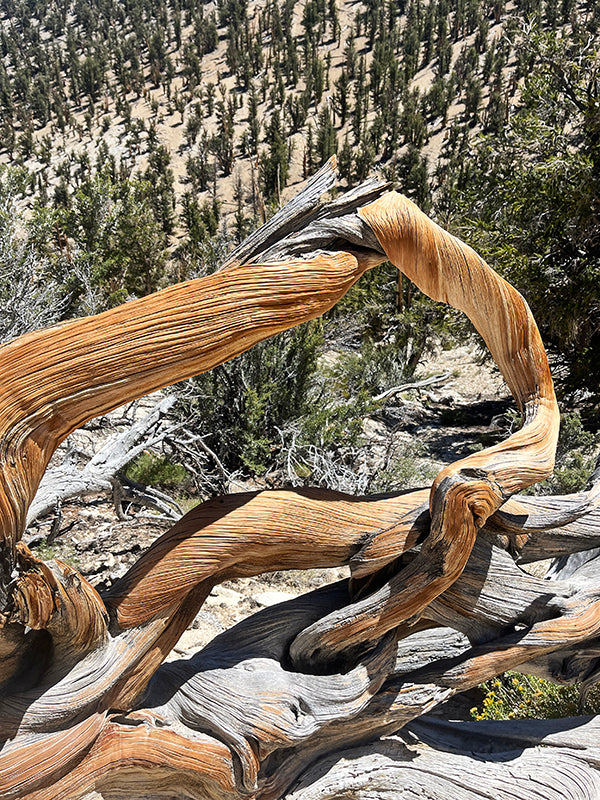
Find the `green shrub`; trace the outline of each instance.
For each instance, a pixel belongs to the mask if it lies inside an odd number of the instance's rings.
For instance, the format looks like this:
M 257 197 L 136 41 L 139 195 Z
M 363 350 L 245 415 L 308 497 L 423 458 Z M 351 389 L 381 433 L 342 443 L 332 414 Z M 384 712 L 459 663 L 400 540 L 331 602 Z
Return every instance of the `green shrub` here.
M 436 211 L 442 224 L 450 226 L 526 297 L 554 362 L 557 385 L 563 395 L 594 405 L 600 393 L 600 285 L 598 269 L 597 221 L 600 204 L 600 120 L 600 63 L 598 59 L 598 31 L 592 36 L 585 30 L 542 31 L 530 23 L 520 28 L 513 46 L 529 64 L 523 78 L 523 85 L 510 118 L 501 131 L 479 136 L 469 148 L 469 160 L 463 159 L 468 128 L 452 127 L 438 162 L 439 189 L 436 193 Z
M 189 472 L 180 464 L 171 462 L 166 456 L 146 451 L 126 467 L 125 474 L 128 479 L 140 484 L 169 489 L 181 489 L 189 479 Z
M 553 474 L 545 481 L 532 487 L 532 491 L 537 494 L 567 494 L 579 492 L 584 489 L 593 471 L 600 442 L 600 436 L 584 429 L 580 414 L 576 411 L 561 414 L 561 425 L 556 457 L 556 466 Z
M 433 464 L 425 458 L 427 450 L 424 444 L 415 439 L 408 442 L 400 444 L 395 447 L 388 460 L 388 464 L 384 469 L 380 470 L 371 488 L 372 492 L 385 492 L 403 489 L 412 489 L 427 486 L 432 483 L 439 471 L 439 467 Z
M 230 472 L 240 469 L 256 474 L 264 472 L 272 461 L 272 451 L 277 448 L 280 438 L 278 431 L 284 424 L 302 417 L 310 407 L 311 390 L 314 384 L 318 356 L 323 339 L 321 321 L 314 321 L 278 335 L 254 347 L 250 350 L 209 372 L 195 378 L 186 385 L 179 406 L 179 414 L 185 418 L 187 426 L 207 439 L 207 443 Z
M 600 690 L 595 686 L 587 697 L 585 709 L 580 709 L 580 688 L 576 685 L 558 685 L 549 681 L 529 675 L 509 671 L 485 683 L 480 688 L 486 693 L 481 706 L 470 709 L 472 717 L 478 720 L 495 720 L 533 718 L 543 718 L 548 719 L 575 716 L 584 710 L 590 713 L 598 713 L 600 709 Z
M 366 391 L 362 390 L 350 400 L 339 403 L 334 402 L 324 405 L 316 402 L 310 410 L 300 421 L 301 439 L 304 444 L 312 444 L 326 448 L 331 448 L 342 444 L 347 447 L 356 445 L 362 433 L 362 419 L 375 407 Z

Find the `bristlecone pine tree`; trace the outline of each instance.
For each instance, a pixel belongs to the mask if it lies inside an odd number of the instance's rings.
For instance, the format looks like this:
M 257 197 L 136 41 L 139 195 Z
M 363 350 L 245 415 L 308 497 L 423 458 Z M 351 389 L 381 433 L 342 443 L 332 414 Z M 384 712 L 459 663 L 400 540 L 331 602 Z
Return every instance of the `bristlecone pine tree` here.
M 0 592 L 2 665 L 0 795 L 4 798 L 77 798 L 96 791 L 106 798 L 307 798 L 379 796 L 393 798 L 592 798 L 600 796 L 598 724 L 595 719 L 452 723 L 422 715 L 449 698 L 509 668 L 567 681 L 592 681 L 597 675 L 600 598 L 595 571 L 583 567 L 567 581 L 538 579 L 517 565 L 600 546 L 598 490 L 564 498 L 517 495 L 552 472 L 559 420 L 549 367 L 538 330 L 524 299 L 469 248 L 434 224 L 410 201 L 374 180 L 329 202 L 322 199 L 335 180 L 330 162 L 299 196 L 244 242 L 216 274 L 172 287 L 95 316 L 27 334 L 1 348 Z M 523 427 L 504 442 L 453 463 L 440 472 L 431 488 L 381 497 L 353 497 L 322 490 L 253 492 L 222 497 L 197 506 L 156 542 L 110 590 L 102 596 L 68 563 L 39 561 L 20 540 L 29 507 L 51 455 L 67 434 L 84 422 L 138 396 L 212 368 L 275 333 L 324 313 L 370 268 L 388 258 L 428 295 L 465 311 L 483 337 L 523 413 Z M 345 565 L 350 564 L 353 577 L 261 612 L 221 635 L 192 658 L 163 664 L 164 660 L 214 585 L 226 579 L 285 569 Z

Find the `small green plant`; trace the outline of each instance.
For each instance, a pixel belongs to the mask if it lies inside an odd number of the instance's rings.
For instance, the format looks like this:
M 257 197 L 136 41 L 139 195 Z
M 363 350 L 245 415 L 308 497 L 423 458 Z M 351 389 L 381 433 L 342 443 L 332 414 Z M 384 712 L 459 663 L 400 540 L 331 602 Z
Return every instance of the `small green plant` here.
M 352 399 L 338 404 L 334 403 L 323 405 L 316 403 L 300 421 L 302 442 L 306 444 L 314 444 L 320 447 L 334 447 L 338 445 L 354 446 L 358 443 L 363 432 L 362 427 L 362 420 L 375 406 L 367 392 L 360 390 Z
M 50 538 L 44 538 L 31 546 L 37 557 L 46 562 L 54 560 L 58 558 L 68 562 L 72 566 L 79 568 L 80 561 L 74 548 L 69 544 L 61 540 L 55 541 Z
M 36 555 L 43 561 L 49 561 L 54 559 L 58 556 L 60 556 L 59 549 L 55 544 L 50 542 L 45 538 L 35 546 Z
M 371 396 L 376 395 L 383 390 L 406 381 L 413 373 L 407 367 L 409 344 L 399 343 L 395 340 L 376 343 L 366 337 L 358 351 L 342 353 L 331 371 L 334 384 L 345 397 L 351 397 L 364 390 Z
M 318 353 L 322 343 L 322 330 L 320 321 L 314 321 L 278 335 L 211 371 L 195 378 L 188 385 L 187 393 L 182 395 L 180 411 L 189 425 L 209 438 L 211 447 L 230 472 L 241 470 L 252 475 L 264 473 L 272 462 L 281 440 L 279 430 L 292 421 L 300 419 L 310 408 L 311 389 L 315 379 Z
M 532 718 L 543 718 L 548 719 L 574 716 L 580 713 L 580 688 L 576 685 L 558 685 L 544 679 L 509 671 L 483 684 L 480 688 L 485 692 L 481 707 L 471 708 L 471 716 L 478 720 L 496 720 Z M 597 714 L 600 707 L 600 693 L 594 688 L 587 699 L 587 710 Z
M 146 451 L 126 467 L 125 474 L 128 479 L 144 485 L 158 486 L 170 489 L 180 488 L 189 480 L 189 472 L 180 464 L 171 462 L 166 456 Z
M 561 425 L 556 457 L 556 466 L 553 474 L 545 481 L 535 486 L 533 490 L 536 494 L 568 494 L 578 492 L 583 490 L 593 471 L 600 441 L 599 435 L 584 429 L 579 412 L 574 411 L 561 414 Z
M 390 453 L 386 467 L 379 472 L 371 488 L 372 492 L 384 492 L 402 489 L 416 488 L 431 485 L 440 469 L 434 464 L 427 460 L 427 449 L 423 443 L 415 440 L 394 447 L 394 451 Z

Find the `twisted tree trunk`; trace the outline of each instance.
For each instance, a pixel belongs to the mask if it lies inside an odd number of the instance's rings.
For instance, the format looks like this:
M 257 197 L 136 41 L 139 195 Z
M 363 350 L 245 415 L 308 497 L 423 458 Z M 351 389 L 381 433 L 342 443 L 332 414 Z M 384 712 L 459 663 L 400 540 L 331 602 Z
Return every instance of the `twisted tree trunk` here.
M 567 581 L 538 580 L 517 564 L 600 546 L 599 490 L 568 497 L 538 498 L 514 495 L 552 472 L 559 417 L 546 356 L 534 321 L 523 298 L 465 245 L 436 226 L 407 199 L 372 181 L 328 203 L 320 199 L 333 183 L 333 164 L 328 164 L 299 197 L 244 243 L 217 274 L 170 288 L 99 315 L 29 334 L 1 348 L 0 595 L 1 620 L 0 795 L 9 798 L 77 798 L 95 789 L 107 797 L 255 798 L 361 796 L 372 779 L 382 797 L 595 797 L 598 784 L 594 720 L 502 725 L 424 723 L 415 720 L 447 699 L 508 668 L 518 667 L 559 680 L 594 680 L 597 670 L 600 605 L 595 579 L 585 565 Z M 482 334 L 523 413 L 523 428 L 502 443 L 450 465 L 438 475 L 431 489 L 378 497 L 352 497 L 322 490 L 258 492 L 221 497 L 193 509 L 160 538 L 104 597 L 67 563 L 38 561 L 20 541 L 28 511 L 53 451 L 76 426 L 138 396 L 216 366 L 268 336 L 324 313 L 371 267 L 388 258 L 428 295 L 463 310 Z M 261 612 L 218 637 L 191 659 L 162 664 L 216 582 L 273 570 L 350 564 L 352 578 Z M 508 771 L 499 762 L 510 757 L 515 762 Z M 564 766 L 563 784 L 554 776 Z

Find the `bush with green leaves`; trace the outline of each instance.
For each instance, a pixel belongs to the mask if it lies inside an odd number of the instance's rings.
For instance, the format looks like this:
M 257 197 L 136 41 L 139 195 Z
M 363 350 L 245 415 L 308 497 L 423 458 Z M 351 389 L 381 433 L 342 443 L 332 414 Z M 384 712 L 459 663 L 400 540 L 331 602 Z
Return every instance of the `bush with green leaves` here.
M 568 494 L 582 491 L 586 486 L 594 470 L 597 460 L 600 455 L 600 435 L 585 429 L 579 411 L 561 413 L 561 423 L 556 456 L 556 465 L 553 473 L 548 479 L 531 487 L 530 492 L 534 494 Z
M 130 480 L 146 486 L 160 487 L 168 490 L 181 489 L 190 482 L 190 476 L 184 466 L 173 461 L 168 455 L 145 451 L 126 467 L 125 476 Z
M 383 467 L 379 469 L 370 486 L 370 491 L 377 493 L 396 491 L 400 489 L 415 489 L 431 485 L 439 471 L 439 465 L 433 463 L 428 459 L 426 446 L 419 440 L 415 438 L 408 442 L 391 439 L 388 447 L 385 461 Z
M 598 58 L 600 32 L 576 25 L 572 29 L 543 31 L 531 23 L 513 32 L 513 46 L 523 70 L 523 91 L 513 99 L 515 107 L 507 124 L 498 132 L 481 136 L 470 145 L 468 128 L 455 125 L 448 136 L 437 172 L 436 213 L 523 293 L 531 307 L 553 359 L 554 372 L 562 393 L 572 398 L 589 399 L 600 397 L 600 242 L 597 230 L 600 211 L 600 62 Z
M 583 705 L 588 713 L 598 713 L 600 709 L 600 692 L 594 688 L 585 698 L 585 703 L 582 703 L 582 695 L 578 685 L 559 685 L 535 676 L 509 671 L 485 683 L 480 687 L 484 693 L 481 706 L 471 708 L 471 715 L 478 720 L 494 720 L 534 718 L 554 719 L 575 716 L 581 713 Z
M 137 177 L 120 180 L 113 177 L 108 169 L 104 169 L 87 179 L 70 199 L 68 207 L 62 211 L 57 222 L 74 243 L 73 257 L 80 273 L 88 275 L 90 284 L 98 294 L 99 309 L 119 304 L 132 296 L 143 296 L 158 289 L 165 275 L 167 261 L 166 238 L 150 201 L 153 187 L 146 181 Z M 75 284 L 73 288 L 74 293 L 84 288 Z
M 455 311 L 444 304 L 435 302 L 423 294 L 390 263 L 386 262 L 365 274 L 326 316 L 325 338 L 352 351 L 364 346 L 366 352 L 371 344 L 385 348 L 392 344 L 392 357 L 399 360 L 402 374 L 410 377 L 425 354 L 438 342 L 453 337 L 457 328 Z
M 322 326 L 320 322 L 312 322 L 272 338 L 236 358 L 186 383 L 180 399 L 180 413 L 194 432 L 206 438 L 207 444 L 231 472 L 240 469 L 248 470 L 252 474 L 263 473 L 272 461 L 272 452 L 279 438 L 278 428 L 291 420 L 298 419 L 307 410 L 322 337 Z
M 417 315 L 414 309 L 390 315 L 390 303 L 384 302 L 377 278 L 372 278 L 370 299 L 367 310 L 356 313 L 365 290 L 357 288 L 358 297 L 350 297 L 342 309 L 335 309 L 322 321 L 314 321 L 274 337 L 235 359 L 185 384 L 182 390 L 178 414 L 192 433 L 199 436 L 229 474 L 237 472 L 247 476 L 264 477 L 267 472 L 285 481 L 315 483 L 333 488 L 369 488 L 373 475 L 354 486 L 350 477 L 363 438 L 363 419 L 378 408 L 374 396 L 410 378 L 429 340 L 425 315 Z M 335 352 L 334 357 L 321 358 L 324 348 Z M 352 341 L 340 349 L 340 338 L 345 342 L 348 331 Z M 389 462 L 389 469 L 399 469 L 398 464 Z
M 66 259 L 47 246 L 47 240 L 53 234 L 47 219 L 36 211 L 28 222 L 21 222 L 20 202 L 26 189 L 27 173 L 23 169 L 2 167 L 0 169 L 0 291 L 0 341 L 6 341 L 35 328 L 48 326 L 64 317 L 69 305 L 69 299 L 65 284 L 69 266 Z

